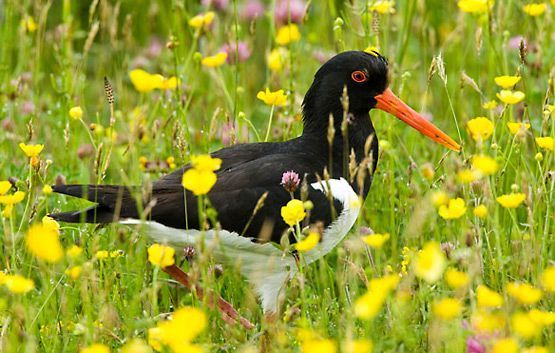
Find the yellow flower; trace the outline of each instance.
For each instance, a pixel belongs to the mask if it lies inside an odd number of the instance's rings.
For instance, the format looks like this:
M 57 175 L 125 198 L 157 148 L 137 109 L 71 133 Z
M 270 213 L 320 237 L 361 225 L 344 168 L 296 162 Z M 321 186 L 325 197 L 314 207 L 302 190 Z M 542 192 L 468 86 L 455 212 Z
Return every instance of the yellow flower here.
M 82 108 L 79 106 L 74 106 L 69 110 L 69 114 L 72 119 L 78 120 L 82 118 L 83 112 Z
M 22 25 L 28 32 L 32 33 L 36 31 L 38 27 L 38 26 L 33 17 L 32 16 L 28 16 L 23 20 L 22 21 Z
M 510 133 L 514 135 L 523 133 L 530 128 L 531 125 L 529 123 L 513 122 L 508 122 L 507 124 L 508 130 L 509 128 Z
M 213 68 L 221 66 L 226 62 L 228 53 L 224 52 L 220 52 L 212 56 L 210 56 L 204 57 L 201 61 L 201 65 L 211 68 Z
M 477 305 L 482 308 L 495 308 L 499 307 L 504 304 L 503 297 L 498 293 L 492 290 L 484 285 L 479 285 L 476 290 Z
M 33 280 L 29 279 L 17 274 L 13 275 L 5 275 L 5 284 L 8 290 L 15 294 L 22 294 L 26 293 L 30 291 L 35 288 Z
M 502 207 L 507 208 L 515 208 L 519 206 L 525 199 L 526 195 L 522 193 L 510 193 L 512 194 L 507 194 L 497 197 L 496 200 Z
M 103 260 L 108 258 L 109 256 L 109 254 L 107 250 L 100 250 L 95 253 L 95 258 L 99 260 Z
M 457 181 L 460 183 L 464 184 L 468 184 L 480 179 L 481 175 L 480 173 L 475 170 L 466 169 L 459 171 L 457 174 Z
M 0 195 L 3 195 L 11 189 L 12 185 L 9 181 L 0 181 Z
M 274 48 L 270 53 L 267 58 L 267 60 L 268 66 L 271 71 L 278 72 L 282 70 L 285 59 L 287 52 L 285 49 L 281 48 Z
M 289 226 L 293 226 L 299 222 L 303 220 L 306 215 L 303 202 L 294 198 L 293 200 L 289 201 L 286 205 L 281 207 L 281 215 L 283 219 Z
M 301 36 L 300 32 L 297 25 L 292 23 L 279 28 L 276 35 L 276 43 L 280 45 L 284 46 L 289 44 L 300 40 Z
M 452 219 L 456 219 L 462 217 L 465 213 L 467 209 L 465 203 L 465 201 L 461 198 L 454 199 L 450 199 L 447 206 L 444 205 L 440 206 L 438 212 L 441 217 L 447 220 Z
M 62 258 L 64 253 L 62 246 L 60 242 L 58 232 L 52 224 L 51 221 L 47 221 L 47 225 L 43 224 L 36 224 L 31 226 L 28 231 L 25 239 L 28 250 L 35 256 L 41 260 L 51 263 L 59 262 Z M 52 218 L 53 223 L 55 222 Z
M 323 353 L 336 353 L 337 349 L 336 345 L 334 341 L 329 339 L 316 339 L 312 340 L 306 340 L 301 343 L 301 353 L 310 353 L 314 352 Z
M 25 192 L 20 191 L 16 191 L 14 194 L 8 195 L 1 195 L 0 198 L 0 204 L 9 205 L 13 205 L 21 202 L 25 197 Z
M 44 145 L 40 144 L 31 145 L 27 145 L 23 143 L 20 143 L 19 146 L 23 151 L 27 157 L 32 158 L 34 157 L 37 158 L 39 154 L 40 154 L 44 147 Z
M 368 286 L 368 291 L 354 302 L 354 311 L 356 316 L 363 319 L 372 319 L 378 314 L 390 293 L 392 291 L 396 288 L 399 282 L 399 276 L 395 274 L 387 275 L 381 278 L 372 279 Z
M 482 204 L 475 207 L 473 211 L 473 214 L 479 218 L 483 218 L 487 217 L 488 213 L 488 210 L 486 206 Z
M 483 332 L 492 332 L 497 331 L 503 328 L 505 324 L 505 320 L 502 314 L 496 313 L 492 313 L 485 311 L 480 311 L 474 314 L 473 314 L 471 319 L 473 327 L 477 330 Z
M 547 8 L 547 4 L 545 3 L 532 3 L 523 6 L 523 11 L 527 14 L 531 16 L 539 16 L 545 13 L 545 12 Z
M 462 310 L 462 306 L 461 302 L 457 299 L 453 298 L 444 298 L 433 303 L 432 308 L 433 313 L 438 317 L 444 320 L 450 320 L 455 318 L 461 315 Z
M 519 91 L 501 90 L 500 92 L 496 94 L 497 98 L 506 104 L 512 105 L 516 104 L 520 102 L 525 98 L 525 94 L 523 92 Z
M 488 156 L 484 155 L 477 155 L 472 158 L 472 166 L 476 169 L 483 175 L 492 175 L 496 173 L 499 167 L 498 163 L 492 158 Z
M 447 205 L 449 202 L 449 198 L 446 192 L 442 191 L 443 190 L 439 190 L 434 192 L 433 191 L 431 198 L 434 205 L 434 206 L 439 207 L 443 205 Z
M 130 79 L 136 90 L 143 93 L 147 93 L 157 88 L 161 88 L 164 77 L 160 75 L 154 75 L 147 72 L 141 69 L 135 69 L 130 71 L 129 75 Z
M 74 280 L 76 280 L 81 274 L 82 270 L 81 266 L 72 266 L 65 271 L 66 276 L 67 275 Z
M 179 80 L 174 76 L 173 76 L 169 78 L 163 77 L 158 88 L 162 90 L 174 90 L 177 86 L 179 82 Z
M 51 186 L 49 185 L 44 185 L 42 189 L 43 194 L 47 196 L 52 194 L 53 190 Z
M 319 233 L 315 232 L 311 232 L 302 240 L 301 240 L 295 244 L 295 249 L 302 252 L 308 251 L 314 248 L 319 242 L 321 237 Z
M 522 304 L 527 305 L 532 305 L 536 303 L 541 299 L 543 294 L 541 290 L 534 287 L 528 284 L 524 283 L 518 283 L 512 282 L 507 285 L 507 293 L 512 297 Z
M 491 352 L 494 353 L 517 353 L 519 352 L 519 348 L 518 343 L 514 338 L 504 338 L 506 339 L 501 339 L 496 341 L 493 346 Z
M 373 349 L 373 345 L 372 341 L 365 339 L 357 339 L 355 340 L 347 340 L 343 345 L 343 347 L 342 352 L 347 353 L 372 353 Z
M 75 245 L 71 245 L 66 251 L 66 255 L 71 258 L 74 259 L 78 257 L 82 254 L 83 250 L 82 248 L 74 244 Z
M 190 27 L 197 28 L 206 28 L 212 23 L 215 16 L 215 13 L 211 11 L 208 12 L 199 14 L 190 19 L 188 23 Z
M 195 168 L 191 168 L 184 173 L 182 179 L 182 186 L 186 189 L 192 192 L 195 196 L 203 195 L 207 194 L 212 188 L 215 184 L 217 180 L 217 176 L 214 172 L 210 171 L 203 170 L 199 170 Z
M 505 75 L 503 76 L 495 77 L 495 83 L 499 86 L 504 89 L 508 89 L 513 87 L 521 80 L 521 76 L 511 76 Z
M 7 204 L 4 209 L 3 209 L 1 213 L 2 217 L 7 218 L 11 218 L 13 210 L 13 204 Z
M 164 268 L 173 265 L 174 261 L 175 249 L 171 247 L 158 244 L 152 244 L 148 249 L 148 259 L 150 263 L 156 266 Z
M 222 160 L 218 158 L 214 158 L 209 155 L 205 154 L 203 155 L 191 156 L 191 164 L 193 168 L 199 171 L 206 171 L 213 172 L 221 168 Z
M 152 353 L 152 350 L 142 339 L 134 338 L 124 345 L 121 349 L 120 353 Z
M 541 276 L 541 282 L 544 289 L 545 290 L 551 292 L 555 292 L 555 266 L 550 266 L 544 270 Z
M 529 316 L 531 320 L 538 324 L 543 326 L 547 326 L 551 325 L 555 323 L 555 313 L 553 312 L 547 312 L 536 309 L 531 309 L 528 313 Z
M 389 233 L 385 233 L 383 234 L 371 234 L 363 237 L 362 240 L 370 247 L 376 249 L 380 249 L 386 241 L 390 238 L 390 234 Z
M 151 346 L 158 351 L 162 350 L 163 345 L 169 347 L 174 353 L 185 352 L 191 353 L 202 352 L 199 346 L 191 344 L 191 341 L 203 331 L 207 325 L 207 318 L 203 311 L 192 307 L 184 307 L 175 311 L 170 320 L 159 322 L 156 327 L 148 330 L 148 341 Z
M 467 286 L 470 280 L 469 275 L 464 272 L 451 268 L 450 268 L 446 270 L 445 275 L 445 279 L 449 287 L 456 289 L 460 288 L 465 287 Z
M 110 353 L 110 349 L 105 345 L 98 343 L 96 343 L 84 348 L 83 348 L 78 352 L 80 353 Z
M 512 331 L 522 338 L 528 339 L 537 336 L 541 333 L 542 327 L 531 319 L 529 315 L 522 312 L 518 312 L 513 314 L 511 318 L 511 325 Z
M 485 13 L 489 11 L 493 6 L 493 0 L 461 0 L 458 2 L 458 6 L 463 12 L 479 14 L 480 13 Z
M 382 14 L 391 14 L 395 13 L 395 1 L 393 0 L 374 0 L 369 3 L 369 6 L 368 11 L 375 12 Z
M 529 347 L 522 350 L 521 353 L 549 353 L 547 349 L 547 348 L 540 346 L 531 346 L 533 347 Z
M 490 100 L 492 101 L 485 102 L 482 106 L 484 109 L 489 110 L 495 109 L 497 106 L 497 102 L 494 100 Z
M 536 144 L 541 148 L 552 151 L 555 149 L 555 141 L 553 137 L 537 137 L 536 139 L 535 137 Z
M 484 117 L 477 117 L 467 122 L 467 128 L 470 134 L 475 141 L 484 141 L 488 139 L 492 135 L 494 127 L 493 123 L 488 118 Z
M 447 260 L 438 243 L 430 240 L 416 256 L 414 263 L 414 272 L 417 277 L 422 279 L 429 283 L 433 283 L 440 279 L 446 266 Z
M 266 105 L 269 105 L 282 106 L 286 104 L 287 97 L 282 89 L 272 92 L 267 88 L 266 87 L 266 91 L 259 91 L 257 95 L 258 99 L 263 101 Z

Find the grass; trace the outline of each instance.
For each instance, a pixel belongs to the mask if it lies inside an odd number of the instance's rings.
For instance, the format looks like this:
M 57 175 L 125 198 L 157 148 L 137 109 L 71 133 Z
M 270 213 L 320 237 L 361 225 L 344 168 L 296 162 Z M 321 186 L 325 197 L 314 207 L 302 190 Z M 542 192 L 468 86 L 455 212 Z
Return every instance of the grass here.
M 43 186 L 63 179 L 70 183 L 147 184 L 169 171 L 168 156 L 179 166 L 188 162 L 191 154 L 206 153 L 228 144 L 258 141 L 265 136 L 271 109 L 254 97 L 263 88 L 284 89 L 288 94 L 287 106 L 274 109 L 270 140 L 282 141 L 300 134 L 300 103 L 322 58 L 339 51 L 377 46 L 390 60 L 391 89 L 417 110 L 432 115 L 435 123 L 465 146 L 460 154 L 448 152 L 391 117 L 373 110 L 372 117 L 381 145 L 380 160 L 371 191 L 355 228 L 343 244 L 289 283 L 282 317 L 275 325 L 272 349 L 277 352 L 309 351 L 299 343 L 298 328 L 306 328 L 338 344 L 354 338 L 373 340 L 375 352 L 465 352 L 467 338 L 477 337 L 489 351 L 500 338 L 515 337 L 521 348 L 539 345 L 555 352 L 554 327 L 548 324 L 529 339 L 515 326 L 514 313 L 535 309 L 554 311 L 554 293 L 546 291 L 535 305 L 521 305 L 506 290 L 510 282 L 525 282 L 541 288 L 540 276 L 546 268 L 555 264 L 554 219 L 555 192 L 554 151 L 540 148 L 533 138 L 555 135 L 555 119 L 547 106 L 554 103 L 554 4 L 547 2 L 547 13 L 533 18 L 523 12 L 524 1 L 497 1 L 489 13 L 476 15 L 461 12 L 455 1 L 397 1 L 395 14 L 369 13 L 363 1 L 311 1 L 300 29 L 302 40 L 289 44 L 281 71 L 268 68 L 267 56 L 276 46 L 273 1 L 256 21 L 246 21 L 239 15 L 244 3 L 231 1 L 225 11 L 217 11 L 213 26 L 202 32 L 187 25 L 190 18 L 206 9 L 192 1 L 150 1 L 92 2 L 7 0 L 0 13 L 0 92 L 2 128 L 0 135 L 0 180 L 11 179 L 17 188 L 28 193 L 9 218 L 2 217 L 0 266 L 7 274 L 20 274 L 34 280 L 36 289 L 24 294 L 12 294 L 4 285 L 0 289 L 0 346 L 4 352 L 74 352 L 97 341 L 116 351 L 132 338 L 147 338 L 147 333 L 165 314 L 188 304 L 202 309 L 209 316 L 208 328 L 195 340 L 208 352 L 252 352 L 258 347 L 263 315 L 252 291 L 232 267 L 217 276 L 209 256 L 199 256 L 195 262 L 179 261 L 206 288 L 213 288 L 258 326 L 252 333 L 227 324 L 190 293 L 176 285 L 147 261 L 148 240 L 141 233 L 127 227 L 62 224 L 61 241 L 66 249 L 75 243 L 83 248 L 83 255 L 52 264 L 39 261 L 25 248 L 25 231 L 49 212 L 84 207 L 82 202 L 41 191 Z M 449 265 L 467 273 L 471 279 L 466 289 L 454 291 L 442 279 L 430 285 L 415 276 L 411 263 L 402 272 L 402 261 L 414 263 L 418 251 L 430 240 L 438 241 L 448 253 Z M 390 273 L 402 273 L 401 283 L 374 319 L 366 320 L 354 316 L 354 302 L 366 292 L 366 281 Z M 502 294 L 506 302 L 498 312 L 507 320 L 495 334 L 480 334 L 471 322 L 478 311 L 476 288 L 481 283 Z M 129 72 L 140 65 L 152 73 L 178 77 L 183 83 L 174 90 L 139 93 L 130 82 Z M 253 52 L 248 61 L 208 69 L 200 64 L 200 57 L 216 54 L 224 43 L 235 45 L 237 40 L 246 41 Z M 501 90 L 493 81 L 499 75 L 520 75 L 522 79 L 515 88 L 527 94 L 523 102 L 515 105 L 496 104 L 490 111 L 481 107 Z M 483 153 L 494 158 L 500 166 L 499 172 L 466 185 L 457 181 L 457 172 L 469 167 L 472 156 Z M 469 209 L 462 217 L 448 221 L 440 217 L 430 197 L 438 190 L 463 199 Z M 445 297 L 456 297 L 464 304 L 460 317 L 444 321 L 431 313 L 432 302 Z M 495 124 L 492 136 L 480 143 L 473 140 L 465 124 L 476 116 L 485 116 Z M 359 240 L 362 226 L 392 236 L 381 249 L 369 249 Z M 18 143 L 44 143 L 39 169 L 32 168 Z M 513 191 L 525 193 L 526 201 L 516 209 L 504 209 L 495 198 Z M 531 129 L 520 135 L 510 135 L 506 122 L 528 121 Z M 116 98 L 113 113 L 104 96 L 104 76 L 112 83 Z M 68 266 L 82 266 L 82 274 L 74 280 L 64 273 Z M 474 217 L 472 209 L 481 203 L 488 207 L 486 218 Z M 85 110 L 81 120 L 72 119 L 67 112 L 75 105 Z M 98 250 L 108 250 L 108 258 L 98 260 Z M 526 48 L 519 50 L 518 36 L 525 38 Z

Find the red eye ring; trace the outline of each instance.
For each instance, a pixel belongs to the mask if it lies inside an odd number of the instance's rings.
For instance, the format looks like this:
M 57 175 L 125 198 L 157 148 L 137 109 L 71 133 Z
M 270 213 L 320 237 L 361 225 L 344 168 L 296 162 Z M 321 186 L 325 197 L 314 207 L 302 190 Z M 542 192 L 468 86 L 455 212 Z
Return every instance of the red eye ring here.
M 357 71 L 352 72 L 351 77 L 354 81 L 358 83 L 364 82 L 368 79 L 367 78 L 366 74 L 362 71 L 357 70 Z

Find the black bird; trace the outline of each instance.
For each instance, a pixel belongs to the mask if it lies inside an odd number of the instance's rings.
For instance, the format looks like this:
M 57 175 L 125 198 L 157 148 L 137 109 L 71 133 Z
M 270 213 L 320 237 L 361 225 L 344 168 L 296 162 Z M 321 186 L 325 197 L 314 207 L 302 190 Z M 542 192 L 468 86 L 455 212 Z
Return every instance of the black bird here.
M 291 194 L 280 185 L 283 172 L 293 171 L 305 179 L 307 186 L 307 198 L 315 205 L 310 212 L 310 223 L 323 225 L 323 234 L 318 245 L 304 254 L 303 258 L 310 263 L 327 254 L 341 241 L 356 221 L 361 203 L 368 193 L 378 158 L 378 141 L 368 112 L 374 108 L 389 112 L 430 138 L 455 151 L 460 149 L 458 144 L 396 97 L 388 87 L 388 63 L 378 52 L 348 51 L 334 56 L 318 70 L 303 102 L 302 108 L 304 129 L 301 136 L 285 142 L 240 144 L 213 152 L 211 156 L 222 159 L 221 167 L 217 172 L 217 182 L 207 195 L 211 205 L 216 209 L 220 229 L 203 230 L 201 237 L 196 197 L 182 186 L 182 174 L 192 166 L 187 165 L 153 183 L 150 195 L 142 200 L 141 205 L 151 205 L 144 223 L 145 231 L 154 242 L 165 243 L 177 248 L 194 245 L 203 239 L 217 261 L 239 265 L 240 271 L 255 288 L 266 313 L 278 312 L 278 296 L 286 281 L 297 273 L 297 255 L 293 252 L 285 252 L 275 245 L 289 228 L 280 215 L 281 208 L 291 199 Z M 58 185 L 53 187 L 56 192 L 90 200 L 97 204 L 86 210 L 53 214 L 53 218 L 66 222 L 75 222 L 140 224 L 142 216 L 134 188 L 114 185 Z M 352 155 L 359 168 L 359 176 L 351 177 Z M 253 212 L 262 195 L 266 195 L 263 204 L 253 216 Z M 298 200 L 301 196 L 298 189 L 294 195 Z

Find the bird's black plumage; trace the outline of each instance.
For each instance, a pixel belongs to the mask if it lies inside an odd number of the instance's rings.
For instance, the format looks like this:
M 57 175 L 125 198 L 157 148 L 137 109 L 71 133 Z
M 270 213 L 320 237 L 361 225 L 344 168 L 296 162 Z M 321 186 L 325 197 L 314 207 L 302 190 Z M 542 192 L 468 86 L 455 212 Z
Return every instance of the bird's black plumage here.
M 220 158 L 223 162 L 217 173 L 217 182 L 208 194 L 208 198 L 218 214 L 217 219 L 223 229 L 255 238 L 259 237 L 264 224 L 271 224 L 270 240 L 278 242 L 288 227 L 281 218 L 280 210 L 290 199 L 290 195 L 280 184 L 282 173 L 291 170 L 306 178 L 308 185 L 308 198 L 314 205 L 309 222 L 321 222 L 327 227 L 333 220 L 333 216 L 342 212 L 342 204 L 336 200 L 330 201 L 324 193 L 309 186 L 324 176 L 326 169 L 331 178 L 344 178 L 350 181 L 352 188 L 364 198 L 368 192 L 378 156 L 378 146 L 373 126 L 368 113 L 376 103 L 374 97 L 387 88 L 387 61 L 377 53 L 350 51 L 336 55 L 319 69 L 303 102 L 303 135 L 285 142 L 240 144 L 211 153 L 212 157 Z M 181 183 L 183 172 L 190 168 L 190 164 L 154 182 L 150 193 L 143 197 L 139 188 L 104 185 L 58 185 L 53 188 L 55 192 L 85 198 L 98 204 L 84 211 L 58 213 L 51 216 L 58 220 L 68 222 L 89 222 L 106 223 L 125 218 L 141 218 L 140 210 L 144 207 L 149 210 L 146 218 L 174 228 L 200 229 L 196 197 L 184 189 Z M 357 164 L 367 160 L 369 169 L 362 181 L 362 190 L 356 179 L 351 180 L 347 162 L 353 152 Z M 348 131 L 341 131 L 344 115 L 341 99 L 345 86 L 349 97 L 347 123 Z M 258 201 L 264 193 L 268 193 L 263 206 L 256 214 L 246 230 L 247 224 Z M 333 117 L 335 134 L 330 148 L 327 137 L 330 113 Z M 353 71 L 361 71 L 368 76 L 365 82 L 355 82 L 352 78 Z M 298 190 L 295 197 L 300 198 Z

